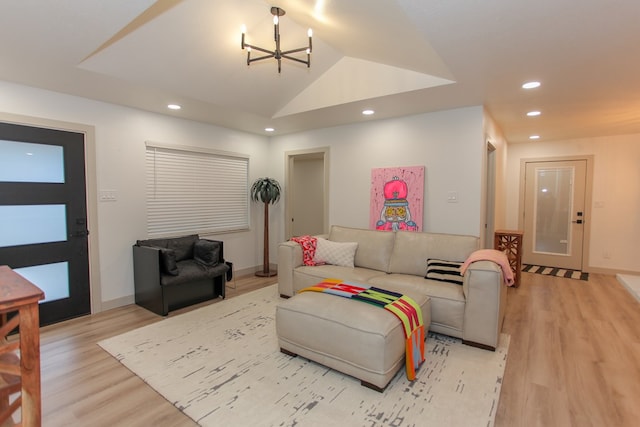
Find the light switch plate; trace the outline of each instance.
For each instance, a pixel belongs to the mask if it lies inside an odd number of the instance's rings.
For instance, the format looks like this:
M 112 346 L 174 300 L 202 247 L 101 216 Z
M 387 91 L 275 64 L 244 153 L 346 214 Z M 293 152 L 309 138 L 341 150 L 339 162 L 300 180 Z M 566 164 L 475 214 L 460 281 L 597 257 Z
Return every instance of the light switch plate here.
M 102 202 L 112 202 L 117 201 L 117 192 L 114 190 L 100 190 L 99 193 L 99 201 Z

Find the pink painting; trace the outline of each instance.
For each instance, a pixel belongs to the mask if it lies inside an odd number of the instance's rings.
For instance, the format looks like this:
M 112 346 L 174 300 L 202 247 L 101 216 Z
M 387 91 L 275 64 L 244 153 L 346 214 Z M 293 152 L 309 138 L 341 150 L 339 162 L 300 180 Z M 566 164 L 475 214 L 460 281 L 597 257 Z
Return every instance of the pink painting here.
M 371 174 L 370 229 L 393 231 L 401 230 L 414 231 L 422 231 L 423 222 L 424 166 L 414 167 L 374 168 Z

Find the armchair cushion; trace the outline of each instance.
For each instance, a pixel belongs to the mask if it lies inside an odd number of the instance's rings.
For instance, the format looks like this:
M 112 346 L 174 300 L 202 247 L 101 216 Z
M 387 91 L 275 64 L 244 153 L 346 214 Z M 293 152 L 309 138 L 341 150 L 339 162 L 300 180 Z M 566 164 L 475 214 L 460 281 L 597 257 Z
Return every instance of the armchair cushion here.
M 165 273 L 174 276 L 178 276 L 179 272 L 176 259 L 176 252 L 172 249 L 160 248 L 160 254 L 161 264 L 162 268 Z
M 168 239 L 168 243 L 167 247 L 174 250 L 175 252 L 176 261 L 180 261 L 194 258 L 194 244 L 198 241 L 199 237 L 196 233 L 196 235 L 190 235 L 176 238 Z
M 194 247 L 194 259 L 199 263 L 206 266 L 212 267 L 216 266 L 219 262 L 220 248 L 220 243 L 218 242 L 204 239 L 200 239 L 195 242 Z

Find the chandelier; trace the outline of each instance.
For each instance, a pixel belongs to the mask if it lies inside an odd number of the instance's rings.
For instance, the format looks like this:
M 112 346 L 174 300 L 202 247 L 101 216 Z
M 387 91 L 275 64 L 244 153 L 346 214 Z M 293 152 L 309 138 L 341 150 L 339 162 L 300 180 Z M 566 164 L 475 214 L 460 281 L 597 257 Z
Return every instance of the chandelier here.
M 279 17 L 284 16 L 286 11 L 278 7 L 271 7 L 271 14 L 273 15 L 274 31 L 275 50 L 270 50 L 246 43 L 245 38 L 246 28 L 243 24 L 242 30 L 241 43 L 241 48 L 247 50 L 247 66 L 253 62 L 271 58 L 276 58 L 278 66 L 278 73 L 281 73 L 281 61 L 283 58 L 305 64 L 310 68 L 310 56 L 312 49 L 312 30 L 308 29 L 308 46 L 284 51 L 281 48 L 281 39 L 279 29 Z M 306 52 L 306 60 L 295 57 L 290 55 L 301 52 Z M 251 58 L 252 49 L 266 54 L 265 55 Z

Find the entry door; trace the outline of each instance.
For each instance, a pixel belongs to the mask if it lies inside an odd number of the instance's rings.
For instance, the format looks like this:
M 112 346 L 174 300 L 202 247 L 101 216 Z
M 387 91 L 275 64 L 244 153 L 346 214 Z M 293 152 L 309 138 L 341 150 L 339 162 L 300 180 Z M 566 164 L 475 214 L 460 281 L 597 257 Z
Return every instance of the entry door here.
M 523 263 L 577 270 L 581 270 L 583 262 L 583 244 L 585 223 L 588 219 L 585 216 L 586 160 L 567 161 L 535 162 L 526 163 L 525 178 L 525 204 L 524 213 L 525 235 L 523 251 Z
M 0 265 L 7 265 L 42 289 L 46 297 L 40 304 L 40 322 L 44 325 L 90 313 L 90 300 L 84 148 L 84 134 L 4 123 L 0 123 Z

